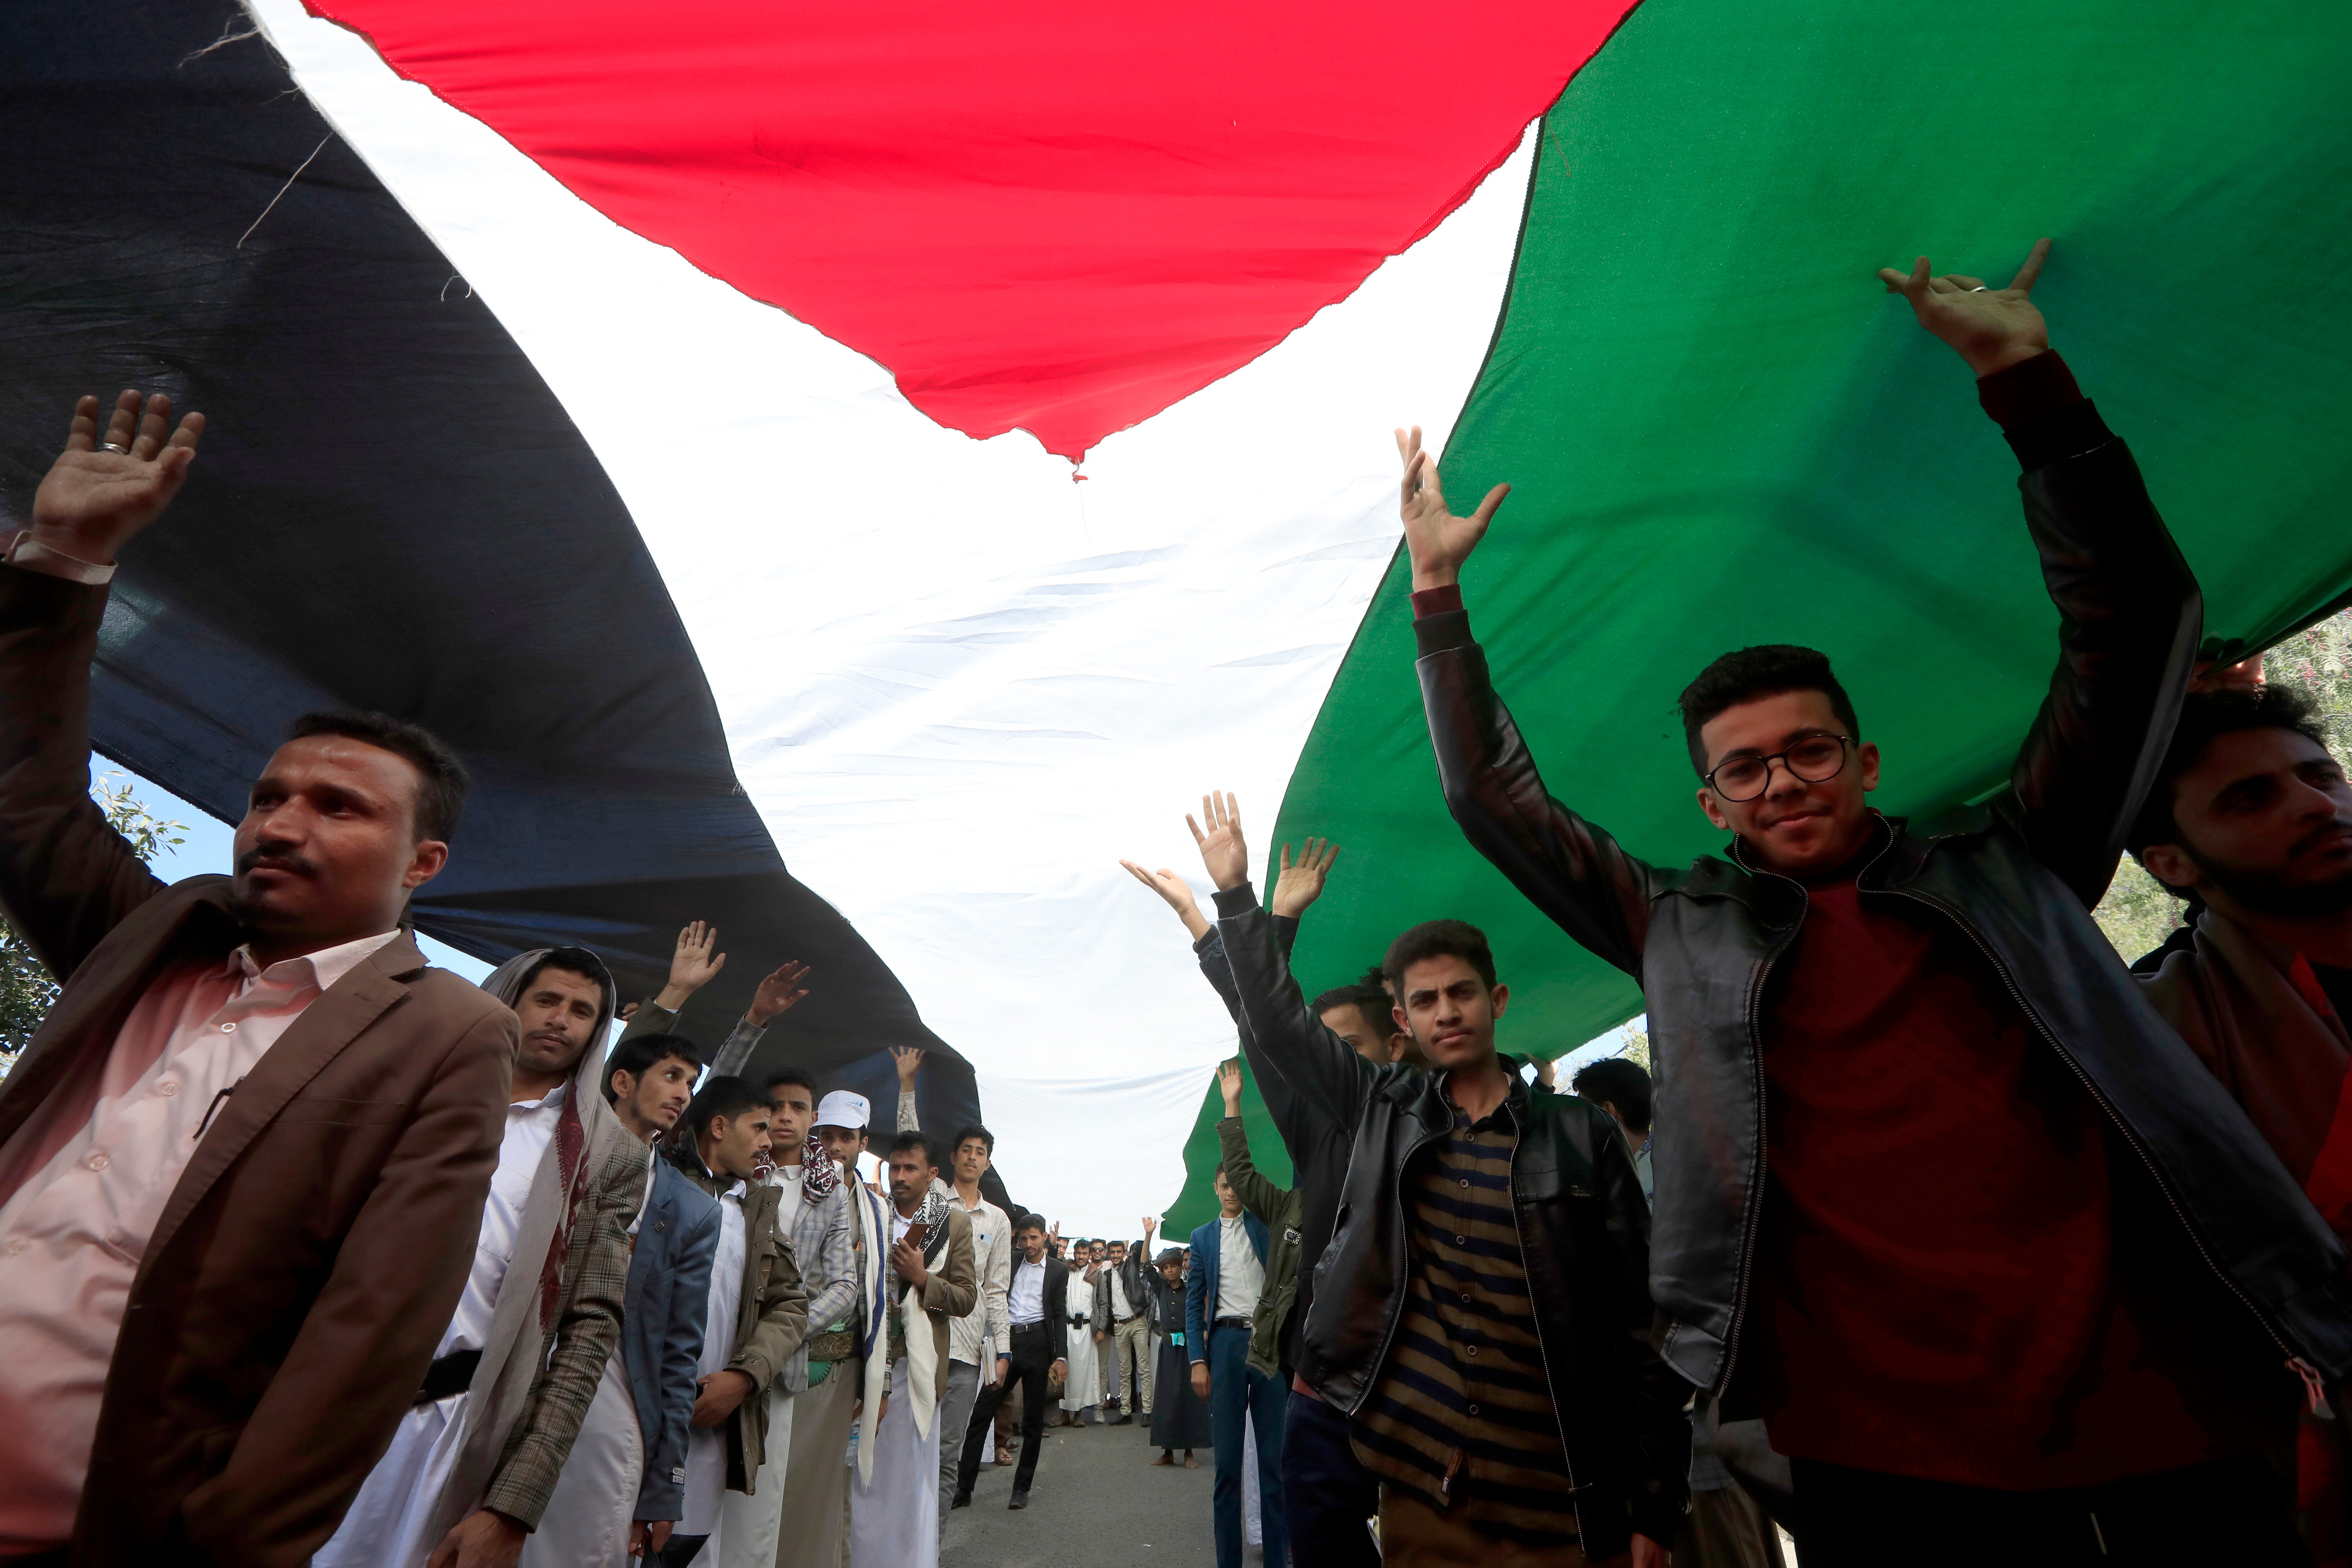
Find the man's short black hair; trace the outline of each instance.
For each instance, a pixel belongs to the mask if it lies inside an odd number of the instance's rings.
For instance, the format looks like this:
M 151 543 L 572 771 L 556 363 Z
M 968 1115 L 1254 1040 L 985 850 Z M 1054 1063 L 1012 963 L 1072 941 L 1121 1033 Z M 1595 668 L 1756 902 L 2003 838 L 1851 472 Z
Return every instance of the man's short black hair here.
M 919 1131 L 909 1130 L 898 1132 L 889 1146 L 887 1152 L 892 1155 L 911 1150 L 919 1150 L 927 1164 L 935 1171 L 940 1164 L 938 1149 L 935 1141 L 929 1135 Z
M 394 753 L 409 763 L 419 775 L 413 813 L 415 841 L 452 841 L 461 818 L 471 776 L 454 749 L 421 726 L 380 712 L 313 711 L 295 719 L 287 734 L 289 742 L 321 736 L 347 737 Z
M 698 1072 L 702 1065 L 698 1047 L 688 1038 L 675 1034 L 649 1033 L 624 1038 L 604 1063 L 604 1092 L 609 1105 L 617 1101 L 617 1093 L 611 1082 L 615 1072 L 627 1072 L 634 1080 L 640 1080 L 665 1059 L 677 1058 Z
M 1833 674 L 1827 656 L 1814 649 L 1790 645 L 1762 645 L 1725 654 L 1709 665 L 1682 691 L 1679 700 L 1688 751 L 1696 771 L 1705 776 L 1708 763 L 1700 733 L 1703 725 L 1729 709 L 1751 701 L 1790 692 L 1811 690 L 1822 692 L 1848 734 L 1859 740 L 1860 730 L 1851 700 Z
M 801 1069 L 787 1068 L 770 1074 L 762 1081 L 771 1101 L 778 1098 L 777 1091 L 784 1086 L 797 1086 L 807 1090 L 813 1108 L 819 1099 L 813 1078 Z
M 2296 685 L 2273 682 L 2252 688 L 2238 687 L 2190 691 L 2185 698 L 2174 734 L 2155 782 L 2126 837 L 2126 847 L 2137 859 L 2149 845 L 2179 842 L 2179 828 L 2174 815 L 2176 780 L 2200 763 L 2214 741 L 2225 735 L 2251 730 L 2273 728 L 2293 731 L 2326 751 L 2328 738 L 2315 697 Z M 2187 889 L 2172 889 L 2177 895 L 2187 896 Z
M 1393 1018 L 1393 1004 L 1389 993 L 1378 984 L 1359 983 L 1334 988 L 1317 996 L 1310 1006 L 1318 1016 L 1332 1009 L 1349 1007 L 1356 1009 L 1374 1037 L 1379 1039 L 1386 1039 L 1397 1032 Z
M 1015 1224 L 1015 1236 L 1032 1230 L 1035 1230 L 1043 1234 L 1050 1228 L 1044 1215 L 1034 1212 L 1029 1212 L 1024 1214 Z
M 614 995 L 614 983 L 604 962 L 592 951 L 575 944 L 551 948 L 525 973 L 516 993 L 519 999 L 545 971 L 551 968 L 573 973 L 594 982 L 601 989 L 604 1002 L 609 1005 Z
M 976 1139 L 982 1141 L 992 1159 L 995 1142 L 993 1135 L 982 1125 L 975 1123 L 963 1127 L 955 1133 L 950 1147 L 959 1151 L 967 1142 Z
M 1399 1000 L 1404 995 L 1404 973 L 1411 965 L 1435 957 L 1456 956 L 1469 963 L 1490 990 L 1496 982 L 1496 970 L 1487 939 L 1478 928 L 1460 920 L 1430 921 L 1409 929 L 1393 940 L 1384 959 L 1383 971 Z
M 708 1131 L 712 1120 L 722 1117 L 731 1119 L 769 1109 L 769 1099 L 745 1079 L 730 1075 L 717 1075 L 706 1080 L 690 1102 L 680 1124 L 689 1136 L 698 1137 Z
M 1630 1131 L 1645 1133 L 1652 1129 L 1654 1093 L 1652 1076 L 1638 1064 L 1619 1056 L 1589 1063 L 1574 1074 L 1571 1088 L 1578 1096 L 1595 1102 L 1607 1101 L 1617 1109 Z

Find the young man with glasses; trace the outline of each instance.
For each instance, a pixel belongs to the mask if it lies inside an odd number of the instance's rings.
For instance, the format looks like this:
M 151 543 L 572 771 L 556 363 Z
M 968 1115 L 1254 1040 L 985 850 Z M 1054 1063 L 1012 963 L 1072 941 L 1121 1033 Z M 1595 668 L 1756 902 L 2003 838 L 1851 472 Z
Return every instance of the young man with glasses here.
M 1472 639 L 1457 579 L 1507 487 L 1465 519 L 1449 514 L 1417 436 L 1399 435 L 1424 704 L 1448 804 L 1470 840 L 1572 937 L 1643 983 L 1659 1074 L 1651 1288 L 1674 1323 L 1663 1353 L 1733 1418 L 1760 1409 L 1775 1447 L 1792 1457 L 1806 1568 L 1874 1562 L 2304 1561 L 2263 1448 L 2292 1435 L 2297 1384 L 2352 1371 L 2352 1299 L 2342 1250 L 2245 1118 L 2147 1005 L 2090 919 L 2173 726 L 2200 631 L 2200 598 L 2126 451 L 2077 390 L 2029 295 L 2046 242 L 2006 289 L 1916 269 L 1880 275 L 1978 374 L 1980 397 L 2021 460 L 2026 519 L 2061 619 L 2059 664 L 2003 798 L 1927 830 L 1870 811 L 1882 762 L 1823 655 L 1790 646 L 1741 649 L 1703 670 L 1680 702 L 1702 810 L 1733 842 L 1680 871 L 1647 865 L 1549 796 Z

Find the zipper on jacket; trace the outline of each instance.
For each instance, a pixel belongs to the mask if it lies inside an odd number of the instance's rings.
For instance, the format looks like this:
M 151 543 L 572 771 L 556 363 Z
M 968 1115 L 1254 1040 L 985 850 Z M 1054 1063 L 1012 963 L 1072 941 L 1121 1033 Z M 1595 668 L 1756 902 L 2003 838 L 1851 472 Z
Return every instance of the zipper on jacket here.
M 1923 892 L 1892 888 L 1879 890 L 1917 901 L 1946 915 L 1968 935 L 2000 978 L 2013 1001 L 2061 1061 L 2068 1067 L 2110 1123 L 2137 1154 L 2201 1258 L 2216 1277 L 2243 1304 L 2287 1358 L 2287 1366 L 2302 1377 L 2307 1363 L 2266 1312 L 2214 1257 L 2150 1152 L 2072 1054 L 2060 1042 L 2033 1008 L 2009 971 L 1974 926 L 1943 900 Z
M 1514 1236 L 1524 1279 L 1530 1279 L 1517 1181 L 1517 1155 L 1525 1144 L 1528 1128 L 1520 1124 L 1517 1129 L 1510 1164 Z M 1571 1506 L 1578 1510 L 1580 1540 L 1583 1531 L 1580 1505 L 1572 1501 L 1582 1490 L 1575 1477 L 1572 1448 L 1555 1399 L 1555 1426 L 1561 1443 L 1563 1468 L 1568 1479 Z M 1540 1311 L 1530 1283 L 1531 1324 L 1548 1393 L 1554 1388 L 1540 1321 Z
M 1410 1239 L 1406 1225 L 1402 1194 L 1404 1172 L 1412 1158 L 1444 1134 L 1430 1133 L 1410 1146 L 1399 1163 L 1392 1207 L 1397 1234 L 1403 1245 L 1399 1273 L 1392 1280 L 1391 1307 L 1378 1353 L 1363 1388 L 1347 1412 L 1351 1418 L 1360 1415 L 1386 1362 L 1402 1320 L 1410 1273 Z M 1452 1131 L 1453 1104 L 1444 1092 L 1444 1081 L 1442 1078 L 1433 1089 L 1448 1114 L 1447 1132 Z
M 1710 1397 L 1719 1397 L 1728 1386 L 1735 1367 L 1748 1298 L 1769 1177 L 1766 1131 L 1766 1085 L 1761 1065 L 1760 1005 L 1763 990 L 1772 966 L 1785 948 L 1785 944 L 1759 962 L 1750 988 L 1747 1020 L 1757 1107 L 1755 1120 L 1756 1150 L 1754 1199 L 1745 1218 L 1731 1312 L 1726 1330 L 1724 1361 L 1709 1391 Z

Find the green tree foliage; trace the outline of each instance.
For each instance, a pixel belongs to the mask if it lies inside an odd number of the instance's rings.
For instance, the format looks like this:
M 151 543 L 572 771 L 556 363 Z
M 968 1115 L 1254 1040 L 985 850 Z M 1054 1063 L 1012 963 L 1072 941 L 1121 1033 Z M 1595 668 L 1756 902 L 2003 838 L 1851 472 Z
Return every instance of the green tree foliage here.
M 0 1076 L 4 1076 L 44 1019 L 56 996 L 58 985 L 12 927 L 0 915 Z M 125 775 L 110 772 L 93 783 L 91 793 L 110 824 L 143 861 L 151 862 L 163 847 L 184 843 L 184 823 L 156 817 L 137 799 Z
M 2301 685 L 2317 699 L 2333 752 L 2352 768 L 2352 611 L 2347 611 L 2284 641 L 2266 654 L 2263 669 L 2267 680 Z M 2180 923 L 2183 905 L 2127 856 L 2094 916 L 2126 963 L 2158 947 Z

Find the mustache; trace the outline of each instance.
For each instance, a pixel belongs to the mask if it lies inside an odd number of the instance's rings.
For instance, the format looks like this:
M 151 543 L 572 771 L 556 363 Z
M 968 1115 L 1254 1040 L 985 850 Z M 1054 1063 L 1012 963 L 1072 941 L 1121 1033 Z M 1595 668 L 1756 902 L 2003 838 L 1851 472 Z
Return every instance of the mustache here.
M 234 864 L 234 872 L 241 877 L 262 865 L 305 878 L 314 878 L 317 873 L 315 864 L 300 855 L 257 847 L 236 858 Z
M 2298 858 L 2328 839 L 2352 834 L 2352 819 L 2336 816 L 2297 841 L 2290 851 L 2290 858 Z

